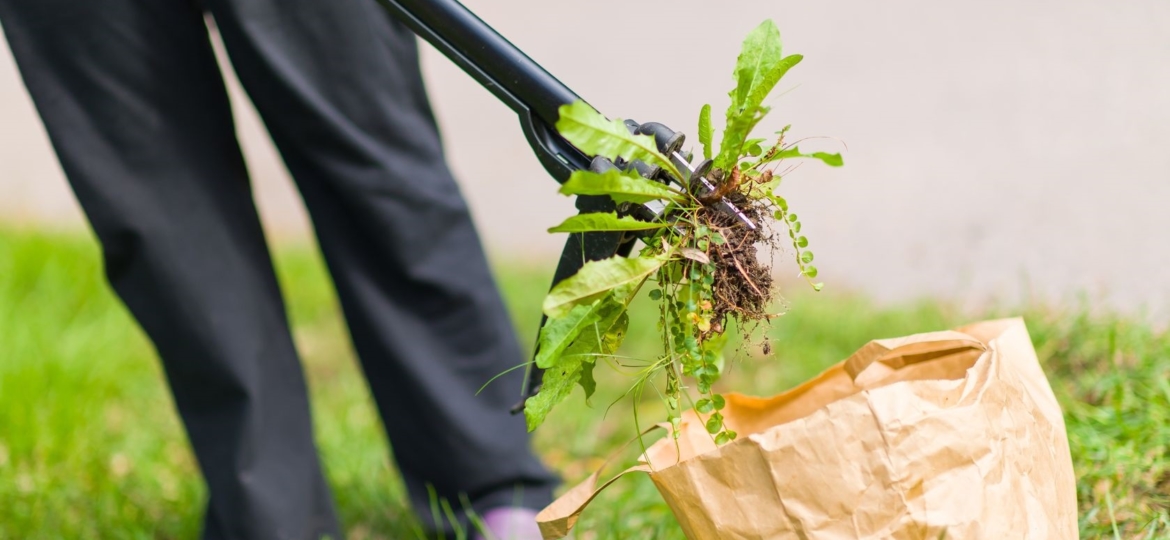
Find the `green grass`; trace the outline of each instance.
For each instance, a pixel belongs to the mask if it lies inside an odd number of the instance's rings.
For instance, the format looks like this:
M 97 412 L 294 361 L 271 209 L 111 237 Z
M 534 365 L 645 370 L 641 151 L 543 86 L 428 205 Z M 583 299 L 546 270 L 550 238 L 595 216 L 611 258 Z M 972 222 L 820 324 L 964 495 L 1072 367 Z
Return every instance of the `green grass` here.
M 205 492 L 164 384 L 153 349 L 100 277 L 100 253 L 89 237 L 48 235 L 0 229 L 0 538 L 195 538 Z M 1170 336 L 1137 319 L 1093 313 L 1089 306 L 1054 308 L 1031 306 L 1024 313 L 1043 362 L 1065 411 L 1078 479 L 1083 538 L 1170 538 Z M 309 374 L 318 437 L 333 489 L 350 538 L 411 538 L 414 527 L 376 415 L 356 366 L 321 262 L 312 250 L 292 247 L 278 250 L 278 269 L 288 297 L 295 334 Z M 859 296 L 828 292 L 817 295 L 792 292 L 789 312 L 769 329 L 774 357 L 737 363 L 724 386 L 751 393 L 771 394 L 797 383 L 852 352 L 869 339 L 944 328 L 980 318 L 1007 314 L 1001 310 L 970 313 L 932 302 L 880 308 Z M 604 413 L 617 390 L 600 390 L 591 410 L 578 395 L 556 411 L 539 431 L 536 444 L 547 462 L 573 483 L 601 464 L 598 460 L 634 434 L 627 401 Z M 580 538 L 682 538 L 675 523 L 647 478 L 625 479 L 602 495 L 582 518 Z M 530 343 L 550 269 L 503 266 L 498 273 L 523 342 Z M 630 355 L 647 355 L 654 351 L 651 316 L 644 308 L 635 317 L 627 349 Z M 658 419 L 653 397 L 640 407 L 647 419 Z M 602 386 L 620 387 L 620 374 L 603 374 Z

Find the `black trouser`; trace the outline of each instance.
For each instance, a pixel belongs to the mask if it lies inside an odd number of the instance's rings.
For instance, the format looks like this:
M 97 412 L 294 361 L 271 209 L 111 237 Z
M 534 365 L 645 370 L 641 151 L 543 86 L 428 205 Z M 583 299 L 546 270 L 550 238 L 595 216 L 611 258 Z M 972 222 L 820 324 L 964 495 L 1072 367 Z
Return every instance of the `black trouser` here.
M 211 495 L 204 529 L 206 538 L 308 538 L 340 532 L 314 444 L 306 389 L 236 137 L 228 101 L 200 10 L 191 0 L 0 0 L 0 21 L 64 169 L 103 247 L 108 278 L 157 348 Z M 523 361 L 463 198 L 444 163 L 440 141 L 419 73 L 415 40 L 408 30 L 388 18 L 374 0 L 204 0 L 203 6 L 214 16 L 239 77 L 263 118 L 307 204 L 357 350 L 416 511 L 430 516 L 427 484 L 456 504 L 465 493 L 478 509 L 513 504 L 516 486 L 522 487 L 529 507 L 547 503 L 554 479 L 530 452 L 523 419 L 507 414 L 520 386 L 520 370 L 474 394 L 489 378 Z

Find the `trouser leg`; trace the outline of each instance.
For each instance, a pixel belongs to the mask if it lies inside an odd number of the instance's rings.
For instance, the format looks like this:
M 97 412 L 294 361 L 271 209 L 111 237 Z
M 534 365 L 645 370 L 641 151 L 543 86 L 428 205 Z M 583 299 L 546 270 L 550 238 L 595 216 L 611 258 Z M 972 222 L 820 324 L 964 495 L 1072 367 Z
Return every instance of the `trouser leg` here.
M 373 0 L 207 0 L 240 78 L 265 121 L 307 203 L 359 355 L 417 512 L 430 517 L 426 483 L 455 503 L 463 492 L 481 507 L 512 504 L 515 487 L 525 488 L 529 507 L 547 503 L 554 479 L 531 453 L 523 419 L 507 412 L 518 397 L 523 369 L 502 377 L 476 397 L 475 393 L 490 378 L 525 361 L 491 274 L 467 207 L 447 167 L 420 75 L 415 40 L 406 28 L 391 20 Z
M 20 69 L 71 184 L 102 245 L 108 279 L 155 344 L 210 493 L 204 536 L 208 538 L 307 539 L 340 532 L 314 446 L 306 390 L 235 134 L 227 98 L 200 13 L 189 2 L 168 0 L 0 0 L 0 18 Z

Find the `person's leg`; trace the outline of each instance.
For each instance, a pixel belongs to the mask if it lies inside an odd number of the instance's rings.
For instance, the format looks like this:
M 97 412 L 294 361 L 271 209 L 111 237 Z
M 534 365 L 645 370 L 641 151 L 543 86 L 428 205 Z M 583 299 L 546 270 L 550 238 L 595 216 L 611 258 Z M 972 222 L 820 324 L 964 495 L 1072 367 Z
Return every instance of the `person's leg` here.
M 538 508 L 548 502 L 555 479 L 531 453 L 523 419 L 507 411 L 518 398 L 523 370 L 516 370 L 474 395 L 491 378 L 525 361 L 491 273 L 467 207 L 444 161 L 439 137 L 421 79 L 414 35 L 386 15 L 374 0 L 207 0 L 240 78 L 255 103 L 300 188 L 313 220 L 354 340 L 416 510 L 428 521 L 430 514 L 427 483 L 457 506 L 461 492 L 472 498 L 477 509 L 513 504 L 516 488 L 524 489 L 521 505 Z
M 200 12 L 186 0 L 0 0 L 0 18 L 20 69 L 68 177 L 102 245 L 108 279 L 155 344 L 211 495 L 203 535 L 215 539 L 314 539 L 340 533 L 314 444 L 305 386 L 234 130 L 229 105 Z

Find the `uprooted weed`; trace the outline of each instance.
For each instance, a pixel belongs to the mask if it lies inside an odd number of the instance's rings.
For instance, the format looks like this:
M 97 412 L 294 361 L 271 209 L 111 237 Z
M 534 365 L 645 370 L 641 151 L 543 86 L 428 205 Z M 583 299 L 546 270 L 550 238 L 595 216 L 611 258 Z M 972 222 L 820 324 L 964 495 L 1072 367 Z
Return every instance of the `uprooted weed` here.
M 642 239 L 643 246 L 636 255 L 588 261 L 575 273 L 555 285 L 541 305 L 547 320 L 540 334 L 534 364 L 543 370 L 539 393 L 525 401 L 524 410 L 530 430 L 540 425 L 554 406 L 580 385 L 588 400 L 596 389 L 595 366 L 607 363 L 628 371 L 634 382 L 625 393 L 636 400 L 647 390 L 662 396 L 668 419 L 677 429 L 684 408 L 705 416 L 705 427 L 718 445 L 735 439 L 736 433 L 722 424 L 723 397 L 712 390 L 726 364 L 725 349 L 732 326 L 745 336 L 774 317 L 767 311 L 776 297 L 770 258 L 761 251 L 791 242 L 801 274 L 816 291 L 821 288 L 807 238 L 800 234 L 801 223 L 777 191 L 782 175 L 775 168 L 789 159 L 814 159 L 831 166 L 842 166 L 840 154 L 802 151 L 795 143 L 785 144 L 786 127 L 765 138 L 751 136 L 770 108 L 763 102 L 785 73 L 802 60 L 800 55 L 782 56 L 779 30 L 768 20 L 747 35 L 734 71 L 735 84 L 717 149 L 710 105 L 701 107 L 698 137 L 701 148 L 680 161 L 681 154 L 640 131 L 631 132 L 624 121 L 607 118 L 582 101 L 560 107 L 557 132 L 585 154 L 610 161 L 616 166 L 603 172 L 577 170 L 561 185 L 560 194 L 582 196 L 609 196 L 616 205 L 644 205 L 653 218 L 641 219 L 642 212 L 597 212 L 570 217 L 549 231 L 557 233 L 621 233 Z M 658 304 L 661 353 L 649 358 L 626 358 L 616 354 L 630 327 L 626 310 L 642 286 L 649 286 L 648 298 Z M 650 168 L 622 168 L 620 164 L 637 162 Z M 755 226 L 747 226 L 737 213 L 743 213 Z
M 712 244 L 709 256 L 715 266 L 713 289 L 713 326 L 723 327 L 729 314 L 741 322 L 762 321 L 769 319 L 767 308 L 776 295 L 773 289 L 773 279 L 770 265 L 760 260 L 760 248 L 771 243 L 772 239 L 766 234 L 762 219 L 766 214 L 760 204 L 750 205 L 746 197 L 737 193 L 728 198 L 743 210 L 746 216 L 758 225 L 755 229 L 750 229 L 736 218 L 711 206 L 704 206 L 697 213 L 698 221 L 717 232 L 726 240 L 721 244 Z

